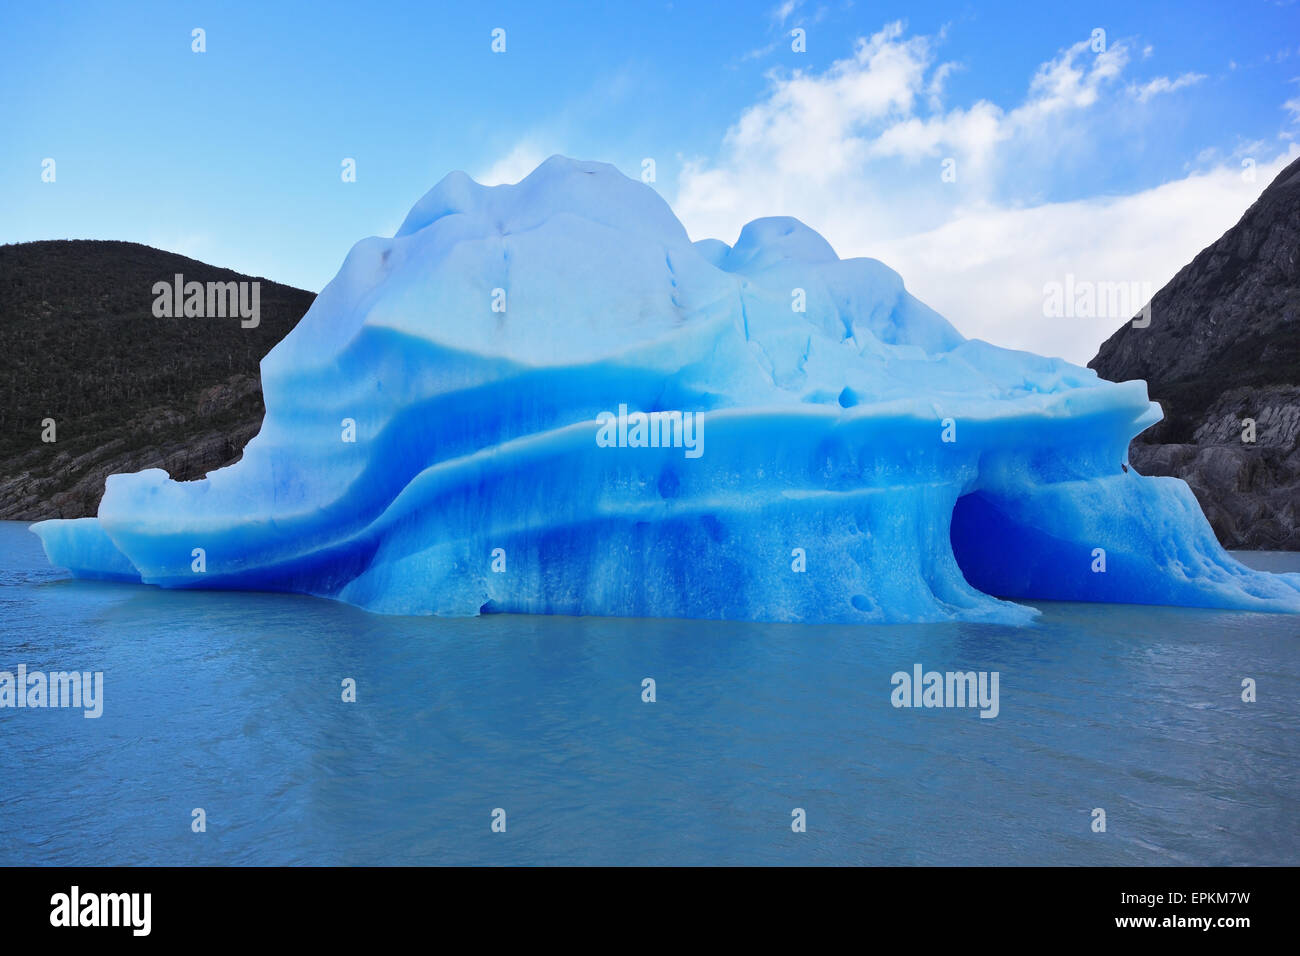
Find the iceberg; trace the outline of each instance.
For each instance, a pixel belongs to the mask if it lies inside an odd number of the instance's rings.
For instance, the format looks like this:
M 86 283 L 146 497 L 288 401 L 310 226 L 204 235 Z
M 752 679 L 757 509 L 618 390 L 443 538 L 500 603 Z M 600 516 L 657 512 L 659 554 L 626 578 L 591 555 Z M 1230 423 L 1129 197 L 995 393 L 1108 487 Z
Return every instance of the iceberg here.
M 415 205 L 394 237 L 361 240 L 301 321 L 261 362 L 266 419 L 238 462 L 197 481 L 175 482 L 161 469 L 110 476 L 97 517 L 35 523 L 50 562 L 82 576 L 181 588 L 276 590 L 323 596 L 386 614 L 471 615 L 494 612 L 832 622 L 978 621 L 1023 625 L 1038 613 L 1023 600 L 1108 601 L 1300 612 L 1300 576 L 1251 571 L 1224 552 L 1182 480 L 1139 476 L 1125 461 L 1129 439 L 1161 418 L 1142 381 L 1109 383 L 1085 367 L 964 338 L 949 322 L 908 293 L 897 273 L 871 258 L 841 259 L 822 236 L 793 218 L 763 218 L 745 225 L 735 244 L 692 239 L 656 191 L 604 164 L 551 157 L 517 185 L 483 187 L 461 172 L 448 175 Z

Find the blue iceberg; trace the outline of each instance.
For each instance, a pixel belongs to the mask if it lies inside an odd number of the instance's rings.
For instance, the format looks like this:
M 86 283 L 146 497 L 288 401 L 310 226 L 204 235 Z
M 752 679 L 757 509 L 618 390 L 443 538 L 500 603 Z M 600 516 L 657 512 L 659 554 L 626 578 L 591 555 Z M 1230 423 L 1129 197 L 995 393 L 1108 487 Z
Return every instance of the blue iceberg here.
M 164 587 L 277 590 L 330 597 L 380 613 L 462 615 L 495 612 L 846 622 L 966 620 L 1024 624 L 1038 612 L 1011 599 L 1066 599 L 1300 612 L 1300 576 L 1250 571 L 1222 550 L 1185 483 L 1123 468 L 1130 438 L 1161 418 L 1142 381 L 1109 384 L 1084 367 L 963 338 L 945 319 L 906 292 L 899 275 L 874 259 L 840 259 L 823 237 L 791 217 L 751 221 L 733 247 L 712 239 L 694 242 L 656 191 L 607 165 L 552 157 L 519 184 L 486 188 L 453 172 L 418 202 L 394 237 L 361 240 L 300 323 L 261 363 L 266 419 L 240 461 L 195 482 L 174 482 L 160 469 L 111 476 L 97 517 L 34 524 L 51 562 L 80 576 L 139 581 Z

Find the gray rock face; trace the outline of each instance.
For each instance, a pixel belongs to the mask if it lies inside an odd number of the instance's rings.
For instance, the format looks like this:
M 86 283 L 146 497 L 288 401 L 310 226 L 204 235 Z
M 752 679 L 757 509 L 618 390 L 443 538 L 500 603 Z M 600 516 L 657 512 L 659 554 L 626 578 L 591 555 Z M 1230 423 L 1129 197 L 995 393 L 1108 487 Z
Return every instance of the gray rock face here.
M 1136 438 L 1129 449 L 1130 462 L 1140 473 L 1183 477 L 1195 493 L 1221 542 L 1228 548 L 1300 550 L 1296 512 L 1300 497 L 1300 160 L 1296 160 L 1285 169 L 1232 229 L 1202 252 L 1153 298 L 1149 328 L 1123 327 L 1107 340 L 1089 366 L 1109 380 L 1146 379 L 1152 399 L 1161 403 L 1167 419 Z
M 131 473 L 149 468 L 162 468 L 178 480 L 193 480 L 240 460 L 244 446 L 260 429 L 261 420 L 236 422 L 219 429 L 203 429 L 200 420 L 205 417 L 201 411 L 191 417 L 164 408 L 159 414 L 127 423 L 124 430 L 136 436 L 147 436 L 144 448 L 122 436 L 107 436 L 105 441 L 79 454 L 63 450 L 34 449 L 24 455 L 6 461 L 0 479 L 0 520 L 36 520 L 53 517 L 83 517 L 96 515 L 109 474 Z M 220 409 L 249 417 L 238 401 L 231 401 Z M 260 399 L 260 381 L 253 382 Z

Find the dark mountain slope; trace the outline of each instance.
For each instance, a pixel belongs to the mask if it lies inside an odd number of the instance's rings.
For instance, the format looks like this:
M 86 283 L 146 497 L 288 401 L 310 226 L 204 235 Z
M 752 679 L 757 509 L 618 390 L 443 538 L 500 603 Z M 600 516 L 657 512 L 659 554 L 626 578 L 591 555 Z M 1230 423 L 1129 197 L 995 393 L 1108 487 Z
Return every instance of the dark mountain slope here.
M 258 362 L 298 321 L 315 298 L 312 293 L 241 274 L 147 246 L 126 242 L 75 240 L 0 245 L 0 518 L 80 517 L 95 514 L 107 474 L 162 466 L 176 479 L 191 480 L 238 459 L 248 439 L 259 430 L 263 413 Z M 153 315 L 154 283 L 171 282 L 178 272 L 188 282 L 260 282 L 260 313 L 257 328 L 243 328 L 239 318 L 158 318 Z M 56 442 L 42 442 L 45 419 L 56 421 Z

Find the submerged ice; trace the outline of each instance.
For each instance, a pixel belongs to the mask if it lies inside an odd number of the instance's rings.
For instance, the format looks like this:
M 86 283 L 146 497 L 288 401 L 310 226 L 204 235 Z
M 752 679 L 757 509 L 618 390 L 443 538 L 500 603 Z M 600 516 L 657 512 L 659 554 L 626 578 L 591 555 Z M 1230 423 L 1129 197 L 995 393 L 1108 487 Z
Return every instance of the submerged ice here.
M 1015 600 L 1066 599 L 1300 611 L 1300 577 L 1250 571 L 1223 552 L 1185 483 L 1123 469 L 1129 439 L 1161 417 L 1143 382 L 1107 383 L 1085 368 L 968 339 L 906 291 L 898 275 L 874 259 L 840 259 L 823 237 L 793 218 L 762 218 L 745 226 L 733 247 L 714 239 L 693 242 L 656 191 L 606 165 L 553 157 L 517 185 L 486 187 L 453 172 L 418 202 L 394 237 L 361 240 L 300 323 L 261 363 L 266 419 L 239 462 L 194 482 L 174 482 L 160 469 L 111 476 L 97 517 L 34 524 L 51 562 L 80 576 L 132 580 L 168 587 L 284 590 L 324 596 L 395 615 L 506 612 L 853 622 L 971 620 L 1021 624 L 1037 613 Z

